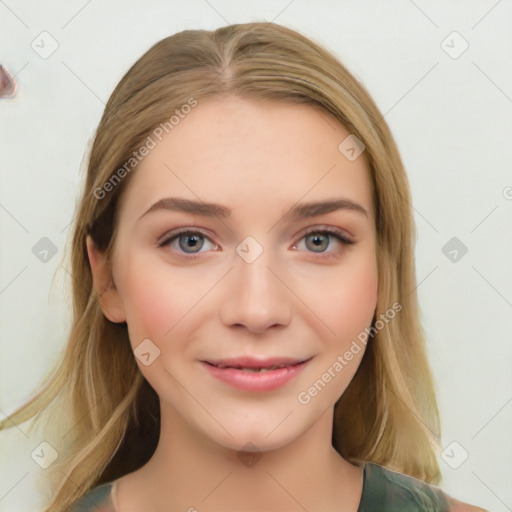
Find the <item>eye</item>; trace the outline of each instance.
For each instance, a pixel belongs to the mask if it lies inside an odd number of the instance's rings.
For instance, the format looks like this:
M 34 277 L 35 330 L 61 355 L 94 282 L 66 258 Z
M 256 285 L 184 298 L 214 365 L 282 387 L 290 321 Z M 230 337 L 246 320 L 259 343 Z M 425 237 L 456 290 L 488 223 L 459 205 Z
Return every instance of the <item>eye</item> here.
M 184 254 L 190 255 L 193 259 L 195 254 L 200 254 L 200 250 L 204 245 L 204 240 L 212 241 L 207 236 L 200 232 L 187 229 L 183 229 L 181 230 L 174 231 L 165 236 L 162 240 L 158 242 L 158 247 L 170 246 L 178 252 L 183 251 Z M 178 242 L 178 249 L 175 242 Z M 215 247 L 218 247 L 214 244 L 211 244 Z M 188 252 L 190 248 L 192 252 Z
M 158 247 L 163 247 L 170 246 L 179 253 L 186 255 L 189 259 L 198 257 L 197 255 L 201 253 L 201 249 L 205 246 L 205 240 L 209 242 L 214 250 L 219 247 L 203 233 L 185 228 L 167 234 L 157 243 Z M 343 245 L 350 245 L 354 243 L 344 232 L 336 228 L 326 228 L 322 229 L 314 228 L 306 232 L 300 240 L 305 240 L 307 249 L 314 253 L 327 257 L 335 256 L 332 251 L 326 252 L 325 250 L 330 244 L 329 238 L 333 238 L 339 243 Z M 299 244 L 295 244 L 292 248 L 296 251 Z
M 327 252 L 323 250 L 330 246 L 329 238 L 333 238 L 339 243 L 343 245 L 350 245 L 354 243 L 344 232 L 336 228 L 326 228 L 322 229 L 314 228 L 307 231 L 300 240 L 305 240 L 306 247 L 315 253 L 322 255 L 326 254 L 327 257 L 333 256 L 333 251 Z M 293 249 L 297 249 L 298 244 L 294 244 Z

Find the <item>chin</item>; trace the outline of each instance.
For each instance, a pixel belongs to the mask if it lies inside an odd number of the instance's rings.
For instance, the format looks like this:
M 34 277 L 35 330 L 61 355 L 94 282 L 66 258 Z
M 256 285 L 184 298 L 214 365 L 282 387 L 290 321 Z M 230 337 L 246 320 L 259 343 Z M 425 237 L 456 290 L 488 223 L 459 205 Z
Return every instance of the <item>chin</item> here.
M 233 426 L 226 426 L 232 437 L 225 433 L 221 436 L 216 436 L 213 440 L 223 447 L 238 452 L 262 452 L 280 449 L 290 444 L 302 434 L 299 432 L 290 432 L 289 429 L 278 432 L 276 427 L 277 423 L 274 422 L 273 426 L 268 428 L 260 423 L 255 428 L 245 428 L 241 425 Z

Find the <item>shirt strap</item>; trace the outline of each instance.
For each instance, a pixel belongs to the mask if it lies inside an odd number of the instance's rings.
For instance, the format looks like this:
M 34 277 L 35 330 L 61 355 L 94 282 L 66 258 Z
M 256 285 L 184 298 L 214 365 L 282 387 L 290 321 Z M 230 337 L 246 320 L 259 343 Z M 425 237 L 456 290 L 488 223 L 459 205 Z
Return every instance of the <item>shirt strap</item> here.
M 115 512 L 119 512 L 117 494 L 117 488 L 118 480 L 115 480 L 112 485 L 111 494 L 111 499 L 114 509 Z

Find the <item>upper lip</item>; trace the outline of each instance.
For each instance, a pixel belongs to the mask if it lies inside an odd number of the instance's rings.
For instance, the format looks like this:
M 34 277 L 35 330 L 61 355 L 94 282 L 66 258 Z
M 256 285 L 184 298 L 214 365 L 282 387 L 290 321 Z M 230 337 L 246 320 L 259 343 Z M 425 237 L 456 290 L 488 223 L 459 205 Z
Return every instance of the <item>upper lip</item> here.
M 311 358 L 302 358 L 280 357 L 266 358 L 239 357 L 235 358 L 216 360 L 210 359 L 203 362 L 219 367 L 251 368 L 266 368 L 290 366 L 309 360 Z

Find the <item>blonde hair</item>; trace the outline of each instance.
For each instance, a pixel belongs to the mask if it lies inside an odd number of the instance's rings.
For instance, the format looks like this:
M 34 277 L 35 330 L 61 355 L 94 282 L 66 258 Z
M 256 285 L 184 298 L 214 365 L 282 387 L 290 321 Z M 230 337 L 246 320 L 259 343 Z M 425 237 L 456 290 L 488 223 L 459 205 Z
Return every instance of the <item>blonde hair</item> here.
M 98 248 L 110 258 L 116 234 L 118 201 L 136 169 L 126 175 L 98 200 L 98 192 L 144 143 L 150 133 L 192 98 L 199 102 L 208 98 L 234 96 L 300 103 L 323 108 L 363 142 L 374 190 L 378 276 L 378 299 L 374 322 L 396 301 L 403 306 L 399 314 L 371 337 L 357 373 L 335 406 L 332 445 L 349 461 L 368 460 L 434 484 L 441 480 L 437 459 L 440 426 L 432 375 L 427 358 L 417 301 L 414 256 L 415 228 L 410 203 L 410 191 L 403 164 L 389 128 L 367 91 L 331 53 L 294 30 L 272 23 L 257 22 L 223 27 L 214 31 L 186 30 L 159 41 L 134 63 L 113 91 L 97 129 L 90 154 L 85 184 L 78 205 L 71 246 L 71 268 L 73 303 L 73 322 L 62 360 L 48 378 L 42 390 L 10 416 L 16 424 L 41 415 L 58 418 L 65 435 L 58 439 L 60 456 L 52 466 L 52 496 L 47 511 L 66 511 L 91 487 L 115 479 L 142 466 L 151 457 L 159 436 L 159 398 L 143 377 L 134 360 L 125 323 L 115 325 L 104 317 L 95 292 L 84 240 L 89 233 Z M 9 420 L 2 421 L 1 430 L 11 425 Z

